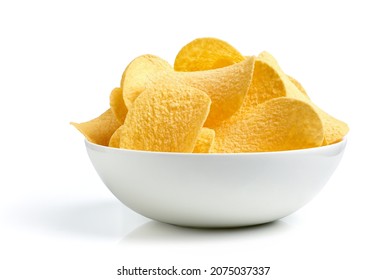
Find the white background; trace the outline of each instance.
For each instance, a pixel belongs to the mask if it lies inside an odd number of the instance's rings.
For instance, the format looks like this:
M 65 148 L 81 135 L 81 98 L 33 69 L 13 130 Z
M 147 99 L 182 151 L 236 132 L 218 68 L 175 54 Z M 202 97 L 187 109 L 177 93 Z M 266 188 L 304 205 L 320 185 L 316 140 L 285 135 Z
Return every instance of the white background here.
M 0 279 L 123 279 L 115 274 L 120 266 L 165 267 L 174 266 L 208 269 L 212 266 L 271 266 L 270 275 L 261 279 L 387 279 L 386 262 L 386 165 L 387 76 L 386 9 L 381 1 L 337 1 L 316 3 L 312 1 L 214 1 L 0 1 L 0 12 L 1 175 L 0 206 Z M 281 221 L 263 226 L 231 230 L 199 230 L 169 226 L 148 220 L 121 205 L 101 182 L 88 159 L 82 137 L 68 122 L 73 121 L 86 121 L 107 109 L 110 90 L 119 85 L 121 74 L 128 63 L 138 55 L 149 53 L 161 56 L 172 63 L 176 54 L 183 45 L 196 38 L 210 35 L 226 40 L 246 55 L 255 55 L 264 50 L 271 52 L 286 72 L 300 80 L 314 101 L 329 113 L 347 122 L 351 129 L 344 158 L 332 178 L 320 194 L 304 208 Z M 203 276 L 182 279 L 207 279 Z M 239 276 L 232 279 L 256 279 Z M 141 277 L 137 279 L 156 279 L 156 277 Z

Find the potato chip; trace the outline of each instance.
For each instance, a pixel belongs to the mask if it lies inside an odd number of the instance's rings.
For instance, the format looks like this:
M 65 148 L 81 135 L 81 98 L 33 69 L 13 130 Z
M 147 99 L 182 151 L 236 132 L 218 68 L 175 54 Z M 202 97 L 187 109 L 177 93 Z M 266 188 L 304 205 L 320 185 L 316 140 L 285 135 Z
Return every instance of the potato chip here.
M 241 62 L 225 67 L 206 71 L 186 72 L 175 72 L 178 78 L 189 85 L 204 91 L 210 96 L 212 103 L 210 113 L 205 124 L 206 127 L 212 128 L 218 125 L 224 120 L 229 118 L 241 107 L 245 97 L 250 87 L 254 70 L 255 57 L 251 57 Z
M 287 75 L 288 79 L 296 86 L 299 91 L 309 98 L 309 97 L 306 91 L 299 81 L 292 77 L 293 76 Z
M 208 115 L 211 103 L 210 99 L 206 93 L 181 83 L 159 80 L 159 87 L 151 88 L 146 89 L 135 101 L 131 110 L 130 109 L 121 132 L 120 148 L 138 150 L 168 152 L 178 152 L 189 153 L 193 151 L 196 142 L 201 129 Z
M 274 57 L 267 52 L 262 52 L 258 57 L 256 62 L 252 81 L 249 92 L 247 94 L 243 105 L 241 111 L 248 110 L 252 107 L 271 99 L 281 97 L 289 97 L 299 99 L 306 102 L 310 99 L 302 85 L 297 80 L 286 74 L 282 71 Z M 192 41 L 182 48 L 175 60 L 175 70 L 184 71 L 195 71 L 211 69 L 233 64 L 243 60 L 243 56 L 232 46 L 226 42 L 215 38 L 200 38 Z M 329 115 L 312 103 L 324 123 L 326 143 L 328 144 L 336 142 L 343 138 L 348 132 L 349 128 L 345 123 Z M 207 123 L 205 124 L 213 127 L 215 124 Z M 222 61 L 225 63 L 218 63 L 215 61 Z
M 119 148 L 120 144 L 121 132 L 123 128 L 123 125 L 121 125 L 112 135 L 109 141 L 109 142 L 108 146 L 111 147 L 115 148 Z
M 241 53 L 228 43 L 222 40 L 215 38 L 199 38 L 192 41 L 183 47 L 175 58 L 174 68 L 178 71 L 194 71 L 214 69 L 234 64 L 240 62 L 246 58 Z M 245 102 L 256 104 L 261 103 L 272 98 L 287 96 L 286 95 L 284 88 L 275 70 L 267 62 L 257 60 L 255 67 L 253 82 L 250 91 L 254 94 L 248 94 L 251 98 Z M 298 81 L 290 77 L 289 78 L 299 90 L 307 96 L 306 92 Z M 268 56 L 271 60 L 271 64 L 277 64 L 276 60 L 272 56 Z
M 267 52 L 262 52 L 256 57 L 244 56 L 227 42 L 214 38 L 198 38 L 185 45 L 176 56 L 174 67 L 160 57 L 148 54 L 137 57 L 126 68 L 122 76 L 120 88 L 113 89 L 110 96 L 110 109 L 96 119 L 81 124 L 71 123 L 92 142 L 118 148 L 152 151 L 209 153 L 213 152 L 226 153 L 276 151 L 300 149 L 332 144 L 342 140 L 349 130 L 347 124 L 331 116 L 314 104 L 301 84 L 294 78 L 284 73 L 275 58 Z
M 185 45 L 179 52 L 175 59 L 174 68 L 177 71 L 194 71 L 215 69 L 231 65 L 243 61 L 244 57 L 241 53 L 225 41 L 215 38 L 198 38 Z
M 349 129 L 347 124 L 333 117 L 321 109 L 316 105 L 312 103 L 309 97 L 301 92 L 294 83 L 290 81 L 288 77 L 282 70 L 279 66 L 274 57 L 267 52 L 263 52 L 258 56 L 258 60 L 264 61 L 270 65 L 276 72 L 280 78 L 283 83 L 286 92 L 286 96 L 304 101 L 308 103 L 313 106 L 316 111 L 319 115 L 322 121 L 324 128 L 324 136 L 326 144 L 331 144 L 341 140 L 344 136 L 348 133 Z
M 233 118 L 221 126 L 215 128 L 215 141 L 213 151 L 219 153 L 263 152 L 264 151 L 279 151 L 301 149 L 321 146 L 323 139 L 323 126 L 320 118 L 312 106 L 305 102 L 291 98 L 282 97 L 270 100 L 254 108 L 237 118 Z
M 208 153 L 210 152 L 214 142 L 215 136 L 215 132 L 214 130 L 209 128 L 203 127 L 200 131 L 200 133 L 197 140 L 194 148 L 193 153 Z
M 77 123 L 71 122 L 71 124 L 77 128 L 86 138 L 88 140 L 93 143 L 101 145 L 108 146 L 110 139 L 112 135 L 120 125 L 116 119 L 111 109 L 109 109 L 98 117 L 89 121 L 81 123 Z
M 136 82 L 128 83 L 130 89 L 124 87 L 124 99 L 127 106 L 132 103 L 145 88 L 156 88 L 161 86 L 162 80 L 159 79 L 160 76 L 166 76 L 171 84 L 176 83 L 183 83 L 201 90 L 207 93 L 211 99 L 212 103 L 210 113 L 205 124 L 206 127 L 214 127 L 224 120 L 231 117 L 241 106 L 245 96 L 250 86 L 254 69 L 254 57 L 251 57 L 239 63 L 230 66 L 212 70 L 191 72 L 176 72 L 162 59 L 155 56 L 150 56 L 136 58 L 132 63 L 135 67 L 129 68 L 127 72 L 127 79 L 138 79 Z M 130 95 L 125 98 L 125 92 Z M 153 66 L 158 64 L 158 67 Z
M 122 82 L 123 96 L 124 102 L 129 111 L 133 103 L 138 96 L 144 89 L 149 77 L 164 71 L 173 71 L 172 66 L 167 62 L 159 57 L 152 55 L 142 55 L 133 60 L 127 67 L 123 75 Z
M 244 109 L 257 106 L 259 104 L 271 99 L 286 96 L 286 90 L 284 85 L 280 77 L 273 67 L 268 64 L 262 60 L 256 59 L 255 63 L 253 76 L 251 85 L 243 105 Z
M 110 98 L 110 107 L 118 122 L 122 124 L 124 123 L 126 116 L 128 110 L 127 109 L 123 99 L 122 89 L 120 88 L 114 88 L 111 93 Z
M 235 60 L 228 60 L 228 65 L 232 65 L 245 59 L 236 49 L 225 42 L 221 40 L 212 38 L 201 38 L 191 42 L 184 47 L 183 48 L 175 59 L 175 70 L 186 71 L 194 71 L 211 69 L 215 69 L 214 65 L 214 61 L 221 59 L 222 57 L 235 58 Z M 275 69 L 266 61 L 258 58 L 255 62 L 253 76 L 249 91 L 244 102 L 244 107 L 255 106 L 268 100 L 274 98 L 286 96 L 286 90 L 283 82 Z M 218 52 L 216 48 L 217 45 L 224 45 L 228 47 L 220 47 Z M 272 58 L 270 55 L 268 58 Z
M 336 143 L 342 140 L 347 133 L 349 132 L 349 128 L 347 124 L 344 122 L 335 118 L 324 111 L 314 104 L 311 104 L 319 115 L 322 121 L 324 129 L 324 141 L 327 145 L 331 144 Z
M 263 52 L 262 52 L 258 55 L 257 60 L 261 61 L 266 64 L 273 69 L 281 81 L 282 84 L 285 91 L 283 95 L 287 97 L 299 99 L 306 102 L 309 102 L 309 98 L 300 92 L 300 91 L 294 83 L 290 81 L 290 80 L 287 75 L 283 72 L 276 60 L 272 55 L 265 51 Z M 278 97 L 277 95 L 273 95 L 272 99 Z M 268 95 L 267 100 L 271 99 Z

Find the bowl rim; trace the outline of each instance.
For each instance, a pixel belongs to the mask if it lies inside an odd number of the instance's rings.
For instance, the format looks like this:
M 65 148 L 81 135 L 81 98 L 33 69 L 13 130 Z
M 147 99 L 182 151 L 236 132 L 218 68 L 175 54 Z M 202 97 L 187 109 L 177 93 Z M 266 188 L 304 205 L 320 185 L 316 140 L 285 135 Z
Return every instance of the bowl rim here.
M 88 140 L 89 139 L 84 139 L 86 147 L 93 150 L 101 152 L 105 152 L 121 154 L 137 154 L 158 155 L 183 156 L 206 157 L 230 157 L 241 156 L 274 155 L 293 154 L 302 153 L 300 154 L 315 152 L 321 152 L 341 147 L 344 148 L 347 142 L 347 135 L 338 142 L 323 146 L 301 149 L 279 151 L 263 152 L 255 152 L 233 153 L 194 153 L 172 152 L 146 151 L 140 150 L 133 150 L 125 149 L 110 147 L 93 143 Z

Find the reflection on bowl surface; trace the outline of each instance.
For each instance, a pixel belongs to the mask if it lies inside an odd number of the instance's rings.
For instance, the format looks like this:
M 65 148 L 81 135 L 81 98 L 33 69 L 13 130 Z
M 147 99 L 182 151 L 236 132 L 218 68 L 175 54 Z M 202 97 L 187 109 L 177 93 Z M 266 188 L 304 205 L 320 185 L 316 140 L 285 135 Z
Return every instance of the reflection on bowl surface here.
M 338 143 L 317 148 L 278 152 L 231 154 L 190 154 L 135 151 L 111 148 L 90 143 L 85 141 L 88 154 L 97 172 L 105 184 L 116 197 L 127 206 L 137 212 L 152 219 L 177 225 L 196 227 L 233 227 L 253 225 L 273 221 L 289 215 L 309 202 L 324 186 L 340 162 L 346 145 L 346 139 Z

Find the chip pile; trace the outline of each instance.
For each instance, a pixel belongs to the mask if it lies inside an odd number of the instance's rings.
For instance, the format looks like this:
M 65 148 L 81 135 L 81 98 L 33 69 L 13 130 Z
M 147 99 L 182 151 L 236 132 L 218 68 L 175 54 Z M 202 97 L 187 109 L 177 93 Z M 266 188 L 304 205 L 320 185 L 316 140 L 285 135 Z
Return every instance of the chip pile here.
M 79 123 L 71 123 L 91 142 L 109 147 L 136 150 L 166 152 L 197 153 L 238 153 L 280 151 L 309 148 L 332 144 L 341 141 L 349 130 L 347 124 L 329 115 L 313 103 L 300 83 L 289 75 L 285 74 L 274 57 L 266 51 L 256 56 L 246 57 L 227 42 L 214 38 L 198 38 L 185 45 L 178 53 L 173 66 L 158 56 L 150 55 L 143 55 L 136 58 L 128 65 L 122 76 L 120 87 L 114 88 L 110 95 L 110 108 L 100 116 L 87 122 Z

